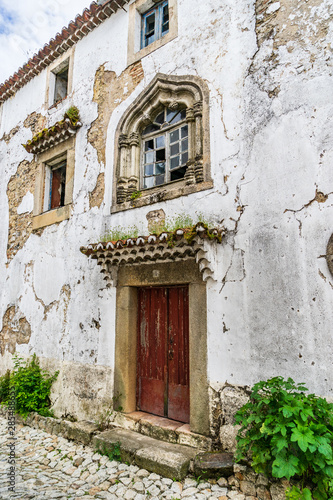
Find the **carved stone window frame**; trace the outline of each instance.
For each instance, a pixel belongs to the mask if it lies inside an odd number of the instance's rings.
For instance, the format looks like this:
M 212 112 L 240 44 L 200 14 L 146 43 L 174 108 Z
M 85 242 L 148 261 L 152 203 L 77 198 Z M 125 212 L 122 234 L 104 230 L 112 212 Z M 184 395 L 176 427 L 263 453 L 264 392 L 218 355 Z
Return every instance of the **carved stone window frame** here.
M 116 130 L 115 164 L 113 186 L 113 200 L 111 209 L 112 213 L 171 199 L 184 195 L 212 188 L 213 184 L 211 179 L 210 164 L 209 102 L 209 92 L 206 83 L 197 76 L 172 76 L 161 74 L 157 74 L 150 84 L 132 103 L 122 117 Z M 186 107 L 186 121 L 189 131 L 189 159 L 187 163 L 187 169 L 184 179 L 170 182 L 156 187 L 144 189 L 140 186 L 141 170 L 141 150 L 142 146 L 141 133 L 143 129 L 153 121 L 157 112 L 163 107 L 174 109 L 181 107 Z M 132 194 L 141 190 L 141 195 L 134 200 L 131 198 Z

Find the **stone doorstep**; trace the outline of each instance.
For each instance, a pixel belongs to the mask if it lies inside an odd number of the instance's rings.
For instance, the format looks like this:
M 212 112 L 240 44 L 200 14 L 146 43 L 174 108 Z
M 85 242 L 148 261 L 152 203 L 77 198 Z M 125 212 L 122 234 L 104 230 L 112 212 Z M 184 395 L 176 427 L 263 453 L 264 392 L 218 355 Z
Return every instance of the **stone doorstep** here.
M 115 444 L 119 444 L 121 459 L 126 462 L 135 463 L 139 467 L 172 479 L 183 480 L 190 470 L 190 465 L 193 461 L 197 453 L 196 448 L 166 442 L 129 430 L 118 428 L 112 430 L 103 432 L 93 437 L 92 443 L 95 449 L 104 453 L 108 451 L 112 453 Z
M 116 412 L 113 424 L 121 428 L 134 431 L 161 441 L 188 446 L 201 450 L 208 451 L 212 449 L 212 439 L 199 434 L 194 433 L 190 431 L 190 425 L 165 418 L 138 411 L 127 414 Z

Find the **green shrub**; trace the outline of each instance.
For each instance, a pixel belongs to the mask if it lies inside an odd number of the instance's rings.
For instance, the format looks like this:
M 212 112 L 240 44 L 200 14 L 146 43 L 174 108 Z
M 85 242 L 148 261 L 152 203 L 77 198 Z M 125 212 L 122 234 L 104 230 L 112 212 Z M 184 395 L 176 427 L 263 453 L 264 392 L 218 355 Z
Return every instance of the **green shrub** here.
M 9 398 L 9 392 L 15 388 L 15 400 L 16 412 L 25 417 L 31 412 L 36 412 L 43 416 L 52 416 L 50 409 L 51 404 L 50 397 L 51 387 L 58 375 L 58 371 L 52 376 L 47 372 L 40 368 L 39 361 L 35 353 L 31 359 L 25 361 L 18 356 L 14 356 L 14 368 L 11 374 L 6 375 L 9 380 L 9 385 L 8 392 L 3 400 L 4 403 L 7 403 Z M 5 385 L 0 383 L 2 388 Z
M 8 371 L 4 375 L 0 377 L 0 403 L 3 403 L 8 401 L 10 394 L 10 370 L 6 370 Z
M 307 390 L 304 384 L 297 384 L 289 377 L 287 381 L 281 377 L 276 377 L 266 381 L 262 381 L 254 385 L 249 402 L 242 407 L 236 414 L 235 423 L 241 425 L 237 438 L 236 460 L 240 461 L 250 455 L 252 460 L 252 466 L 256 472 L 279 478 L 293 478 L 301 482 L 301 487 L 293 486 L 287 493 L 287 497 L 294 500 L 298 499 L 309 500 L 313 498 L 320 500 L 333 499 L 333 404 L 329 404 L 325 399 L 318 397 L 313 394 L 304 394 Z

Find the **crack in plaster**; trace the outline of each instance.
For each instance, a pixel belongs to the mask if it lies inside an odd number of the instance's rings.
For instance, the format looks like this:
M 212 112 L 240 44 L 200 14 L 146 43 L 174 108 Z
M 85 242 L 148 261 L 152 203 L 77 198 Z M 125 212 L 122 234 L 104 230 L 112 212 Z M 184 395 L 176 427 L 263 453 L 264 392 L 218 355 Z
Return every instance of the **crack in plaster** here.
M 304 205 L 299 209 L 293 210 L 295 209 L 285 209 L 283 213 L 290 212 L 295 213 L 293 214 L 300 212 L 311 205 L 312 203 L 316 201 L 319 203 L 325 203 L 327 200 L 329 196 L 333 194 L 333 192 L 332 192 L 325 194 L 317 189 L 316 188 L 316 192 L 314 198 Z

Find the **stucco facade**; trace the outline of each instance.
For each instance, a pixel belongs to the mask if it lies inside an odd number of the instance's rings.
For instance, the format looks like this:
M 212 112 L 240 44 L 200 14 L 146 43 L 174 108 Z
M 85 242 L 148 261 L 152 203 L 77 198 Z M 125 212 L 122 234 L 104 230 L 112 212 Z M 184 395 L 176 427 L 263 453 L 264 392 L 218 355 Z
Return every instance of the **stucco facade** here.
M 116 270 L 117 278 L 105 280 L 97 263 L 79 250 L 97 242 L 113 228 L 137 227 L 139 235 L 147 236 L 150 218 L 162 213 L 169 222 L 180 214 L 191 217 L 196 222 L 200 216 L 223 233 L 221 244 L 205 241 L 202 245 L 209 273 L 204 273 L 192 255 L 193 288 L 192 316 L 193 328 L 192 344 L 198 346 L 198 362 L 204 373 L 193 372 L 196 401 L 202 397 L 201 409 L 190 409 L 196 432 L 218 436 L 232 421 L 232 410 L 245 399 L 243 387 L 276 374 L 306 383 L 311 391 L 327 397 L 333 397 L 332 245 L 329 241 L 333 231 L 333 95 L 332 91 L 333 9 L 331 0 L 257 0 L 223 1 L 175 0 L 172 4 L 173 35 L 149 51 L 135 52 L 135 5 L 143 2 L 137 0 L 114 12 L 70 48 L 71 87 L 67 98 L 49 108 L 50 69 L 48 65 L 1 103 L 0 153 L 1 165 L 0 200 L 0 341 L 2 373 L 11 365 L 12 353 L 37 354 L 46 368 L 61 370 L 53 392 L 55 414 L 92 419 L 112 401 L 119 358 L 126 364 L 135 351 L 127 351 L 118 321 L 124 321 L 126 331 L 135 328 L 134 318 L 120 317 L 119 299 L 133 312 L 132 293 L 137 286 L 172 283 L 157 273 L 157 264 L 150 260 L 133 281 L 129 264 Z M 158 98 L 172 104 L 177 97 L 176 82 L 183 82 L 182 92 L 191 104 L 189 82 L 196 82 L 202 103 L 200 123 L 202 146 L 193 156 L 193 172 L 187 179 L 144 191 L 138 179 L 134 190 L 129 180 L 137 173 L 118 170 L 122 146 L 118 139 L 133 103 L 145 107 L 144 97 L 159 76 L 170 95 Z M 72 192 L 64 220 L 51 219 L 47 224 L 35 224 L 39 158 L 21 147 L 42 129 L 52 127 L 72 105 L 79 109 L 81 125 L 70 140 L 73 159 Z M 127 198 L 117 198 L 117 182 L 121 174 L 129 184 Z M 172 282 L 188 281 L 182 271 Z M 194 351 L 189 358 L 193 371 L 197 360 Z M 123 299 L 121 287 L 131 288 Z M 135 200 L 130 194 L 139 190 L 141 195 Z M 198 147 L 198 127 L 193 148 Z M 200 162 L 203 178 L 197 175 Z

